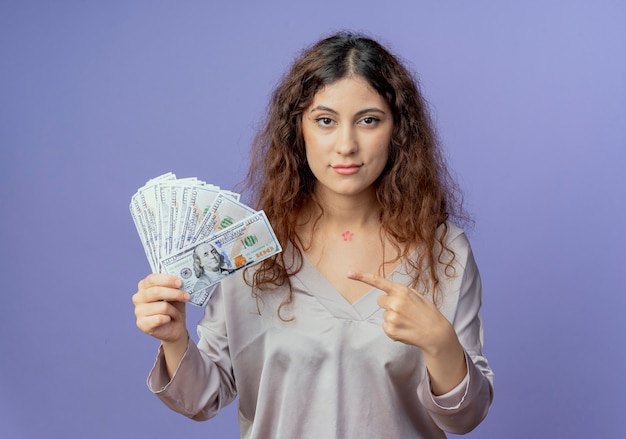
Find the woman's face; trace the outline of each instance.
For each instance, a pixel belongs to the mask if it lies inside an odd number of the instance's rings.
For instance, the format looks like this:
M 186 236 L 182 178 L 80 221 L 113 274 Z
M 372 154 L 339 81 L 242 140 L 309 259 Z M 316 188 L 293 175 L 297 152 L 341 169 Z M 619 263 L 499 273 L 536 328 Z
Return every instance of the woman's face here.
M 202 266 L 205 271 L 218 271 L 219 267 L 219 258 L 214 254 L 215 250 L 210 245 L 206 244 L 201 244 L 196 248 L 196 253 L 199 258 L 201 267 Z
M 316 191 L 319 195 L 331 194 L 356 195 L 373 189 L 373 184 L 381 174 L 387 162 L 389 147 L 393 130 L 393 115 L 386 101 L 361 77 L 349 77 L 326 86 L 315 94 L 312 104 L 304 111 L 302 118 L 302 129 L 309 167 L 317 180 Z

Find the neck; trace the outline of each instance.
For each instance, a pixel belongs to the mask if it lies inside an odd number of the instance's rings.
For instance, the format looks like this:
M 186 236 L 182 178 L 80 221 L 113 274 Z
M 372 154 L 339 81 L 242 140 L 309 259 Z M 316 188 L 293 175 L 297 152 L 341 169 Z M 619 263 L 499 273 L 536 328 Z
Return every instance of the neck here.
M 322 213 L 318 226 L 330 232 L 337 231 L 342 232 L 346 230 L 360 230 L 371 227 L 379 228 L 380 206 L 373 192 L 370 192 L 357 195 L 335 195 L 330 196 L 322 194 L 316 194 L 316 200 L 320 206 L 311 203 L 311 215 L 314 219 Z

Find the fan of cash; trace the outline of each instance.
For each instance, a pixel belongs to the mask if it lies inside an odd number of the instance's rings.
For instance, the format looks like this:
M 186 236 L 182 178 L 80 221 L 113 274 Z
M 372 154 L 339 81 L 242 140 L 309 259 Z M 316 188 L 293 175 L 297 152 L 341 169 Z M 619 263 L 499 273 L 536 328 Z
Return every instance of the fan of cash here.
M 226 277 L 245 267 L 259 262 L 282 251 L 281 247 L 264 212 L 254 210 L 239 201 L 240 195 L 193 178 L 177 179 L 174 173 L 167 173 L 150 180 L 131 197 L 130 211 L 152 271 L 176 275 L 183 280 L 183 289 L 191 294 L 191 303 L 198 306 L 205 306 L 215 288 L 216 284 Z

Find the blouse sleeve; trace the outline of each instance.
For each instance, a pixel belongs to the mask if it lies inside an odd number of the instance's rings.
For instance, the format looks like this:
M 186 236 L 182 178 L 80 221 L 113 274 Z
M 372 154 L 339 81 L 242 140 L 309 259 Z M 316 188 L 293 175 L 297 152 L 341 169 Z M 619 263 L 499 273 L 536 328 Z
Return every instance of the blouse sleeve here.
M 456 434 L 464 434 L 474 429 L 486 416 L 493 399 L 493 375 L 486 358 L 482 353 L 483 341 L 483 331 L 480 313 L 482 290 L 480 276 L 470 248 L 465 235 L 461 234 L 456 240 L 460 241 L 460 248 L 455 248 L 455 253 L 461 265 L 463 273 L 455 312 L 452 319 L 452 323 L 460 342 L 465 350 L 468 373 L 462 382 L 455 388 L 446 394 L 439 396 L 434 396 L 428 379 L 422 381 L 422 385 L 418 389 L 419 398 L 430 413 L 433 420 L 442 430 Z
M 149 389 L 171 409 L 195 420 L 204 420 L 214 417 L 220 409 L 233 401 L 236 396 L 236 389 L 232 369 L 225 326 L 221 289 L 217 288 L 207 305 L 204 317 L 198 326 L 199 342 L 197 346 L 190 340 L 186 351 L 171 380 L 168 375 L 162 349 L 159 350 L 155 364 L 150 373 L 147 382 Z

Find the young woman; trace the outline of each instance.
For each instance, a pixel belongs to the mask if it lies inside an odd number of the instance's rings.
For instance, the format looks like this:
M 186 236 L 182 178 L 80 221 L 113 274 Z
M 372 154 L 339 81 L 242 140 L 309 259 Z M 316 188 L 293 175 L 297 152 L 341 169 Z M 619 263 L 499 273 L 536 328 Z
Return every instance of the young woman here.
M 209 419 L 238 395 L 241 436 L 247 438 L 444 438 L 445 432 L 462 433 L 473 429 L 485 416 L 493 399 L 492 373 L 482 352 L 481 287 L 479 276 L 466 235 L 451 221 L 464 219 L 454 184 L 449 176 L 421 95 L 412 75 L 387 49 L 365 36 L 339 32 L 302 52 L 273 94 L 264 130 L 256 138 L 247 182 L 260 209 L 264 209 L 285 251 L 220 283 L 198 327 L 199 345 L 188 342 L 184 306 L 190 295 L 180 290 L 180 279 L 155 273 L 140 281 L 133 299 L 139 329 L 161 340 L 157 362 L 149 377 L 149 388 L 171 408 L 197 420 Z

